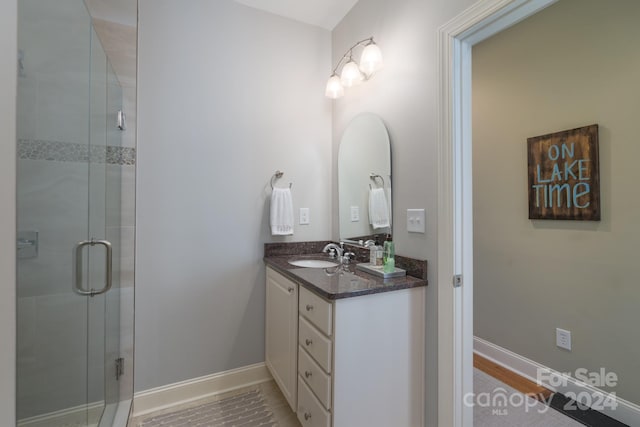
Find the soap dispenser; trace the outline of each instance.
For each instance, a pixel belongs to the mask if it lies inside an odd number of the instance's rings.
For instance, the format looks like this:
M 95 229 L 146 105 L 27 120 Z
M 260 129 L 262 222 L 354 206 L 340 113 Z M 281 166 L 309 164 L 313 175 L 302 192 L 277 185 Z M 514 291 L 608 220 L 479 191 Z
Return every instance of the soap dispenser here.
M 390 273 L 395 271 L 395 250 L 394 243 L 391 239 L 391 235 L 387 235 L 387 239 L 384 243 L 383 256 L 383 271 L 386 273 Z
M 371 247 L 372 254 L 372 259 L 370 259 L 372 265 L 375 266 L 382 267 L 383 263 L 383 247 L 380 243 L 377 237 L 376 237 L 374 246 Z
M 371 266 L 375 266 L 376 264 L 377 246 L 377 242 L 373 242 L 375 243 L 370 244 L 368 248 L 369 248 L 370 254 L 370 264 Z

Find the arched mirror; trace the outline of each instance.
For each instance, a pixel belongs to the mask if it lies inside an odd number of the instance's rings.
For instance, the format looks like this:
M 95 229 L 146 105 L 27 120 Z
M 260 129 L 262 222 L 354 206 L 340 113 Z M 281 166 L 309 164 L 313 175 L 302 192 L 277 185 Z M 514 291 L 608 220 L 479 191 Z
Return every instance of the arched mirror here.
M 339 146 L 338 167 L 340 235 L 341 240 L 365 240 L 379 234 L 391 234 L 392 227 L 391 166 L 391 150 L 388 132 L 381 118 L 371 113 L 362 113 L 354 118 L 345 129 Z

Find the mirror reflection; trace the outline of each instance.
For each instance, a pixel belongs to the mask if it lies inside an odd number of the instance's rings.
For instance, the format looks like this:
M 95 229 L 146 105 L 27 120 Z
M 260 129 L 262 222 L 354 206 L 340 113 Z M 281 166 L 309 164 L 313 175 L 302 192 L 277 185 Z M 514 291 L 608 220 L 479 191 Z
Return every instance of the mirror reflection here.
M 340 240 L 366 240 L 374 235 L 383 235 L 392 233 L 391 160 L 391 150 L 388 132 L 381 118 L 371 113 L 362 113 L 353 119 L 345 130 L 339 146 L 338 165 Z

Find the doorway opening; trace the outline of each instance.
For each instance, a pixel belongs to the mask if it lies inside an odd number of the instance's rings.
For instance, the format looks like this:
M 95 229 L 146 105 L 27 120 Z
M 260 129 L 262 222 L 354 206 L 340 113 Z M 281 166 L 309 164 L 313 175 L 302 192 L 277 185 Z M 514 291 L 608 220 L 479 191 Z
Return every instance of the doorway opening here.
M 551 5 L 555 1 L 488 1 L 479 3 L 440 29 L 441 68 L 440 148 L 438 290 L 439 316 L 439 395 L 446 397 L 439 402 L 439 425 L 469 426 L 473 424 L 473 408 L 465 403 L 464 397 L 473 391 L 473 285 L 474 275 L 472 185 L 471 128 L 471 55 L 473 46 Z M 638 422 L 638 406 L 631 403 L 620 400 L 614 417 L 633 425 Z M 570 231 L 595 229 L 584 223 L 580 226 L 572 226 Z M 548 128 L 549 132 L 562 129 Z
M 439 62 L 439 121 L 438 138 L 439 142 L 438 183 L 438 362 L 438 426 L 473 426 L 473 406 L 464 404 L 464 396 L 473 393 L 473 229 L 471 107 L 471 60 L 472 46 L 519 22 L 552 4 L 556 0 L 489 0 L 478 2 L 440 28 L 438 36 Z

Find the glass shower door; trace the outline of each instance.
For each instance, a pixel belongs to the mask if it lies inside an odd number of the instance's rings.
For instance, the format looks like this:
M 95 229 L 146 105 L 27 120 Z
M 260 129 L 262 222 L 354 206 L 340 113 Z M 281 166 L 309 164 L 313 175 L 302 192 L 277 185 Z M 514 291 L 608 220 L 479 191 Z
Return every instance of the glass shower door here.
M 88 237 L 83 263 L 87 264 L 89 281 L 83 291 L 89 291 L 87 317 L 88 323 L 87 350 L 88 364 L 87 383 L 89 409 L 88 414 L 88 425 L 112 426 L 119 398 L 118 374 L 119 370 L 120 320 L 119 266 L 120 252 L 120 212 L 121 167 L 110 163 L 113 149 L 121 145 L 121 131 L 117 126 L 117 116 L 122 107 L 122 93 L 117 79 L 103 49 L 98 36 L 92 27 L 90 35 L 91 44 L 89 113 L 89 136 L 90 154 L 89 158 Z
M 77 295 L 73 289 L 72 249 L 77 242 L 87 238 L 89 226 L 88 210 L 89 202 L 89 127 L 87 101 L 89 97 L 90 76 L 87 69 L 91 53 L 89 41 L 90 26 L 85 13 L 75 1 L 47 2 L 35 0 L 21 0 L 18 4 L 19 20 L 18 137 L 18 252 L 17 315 L 18 319 L 17 376 L 17 411 L 18 425 L 36 424 L 58 426 L 64 420 L 88 426 L 87 364 L 88 320 L 88 299 Z
M 118 115 L 122 110 L 122 91 L 112 67 L 106 60 L 98 43 L 94 48 L 99 54 L 92 58 L 92 70 L 93 94 L 91 98 L 91 149 L 93 153 L 89 169 L 89 234 L 94 241 L 104 239 L 105 245 L 90 245 L 87 258 L 91 285 L 100 287 L 107 291 L 91 296 L 88 301 L 88 402 L 99 402 L 102 409 L 101 413 L 90 414 L 89 425 L 112 426 L 120 397 L 118 380 L 124 367 L 120 358 L 120 272 L 121 245 L 120 239 L 121 225 L 121 166 L 113 162 L 113 150 L 121 146 L 122 132 L 118 127 Z M 92 36 L 97 43 L 97 35 L 92 31 Z M 107 259 L 107 250 L 110 255 Z
M 18 293 L 17 405 L 18 425 L 39 427 L 86 426 L 111 426 L 119 398 L 117 363 L 119 356 L 120 303 L 119 284 L 121 168 L 109 163 L 114 146 L 119 146 L 120 132 L 116 126 L 117 111 L 121 108 L 122 93 L 82 0 L 19 0 L 18 5 L 19 16 L 18 125 Z

